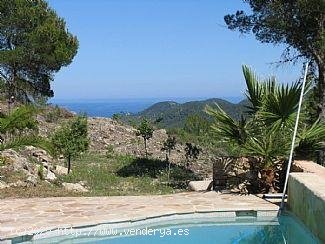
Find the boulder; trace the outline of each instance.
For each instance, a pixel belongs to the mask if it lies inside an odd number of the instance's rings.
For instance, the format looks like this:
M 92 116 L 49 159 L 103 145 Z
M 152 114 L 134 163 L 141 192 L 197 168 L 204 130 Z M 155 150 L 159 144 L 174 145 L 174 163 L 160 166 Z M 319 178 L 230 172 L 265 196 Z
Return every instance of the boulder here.
M 66 182 L 62 183 L 62 184 L 65 190 L 69 191 L 82 192 L 88 192 L 88 189 L 87 189 L 79 183 L 67 183 Z
M 206 180 L 204 181 L 193 181 L 189 182 L 189 184 L 188 188 L 193 191 L 204 191 L 208 190 L 208 189 L 211 185 L 212 180 Z
M 15 171 L 26 170 L 30 172 L 34 172 L 34 168 L 32 163 L 28 162 L 27 158 L 24 157 L 20 155 L 15 151 L 11 149 L 5 149 L 1 154 L 2 157 L 6 158 L 8 162 L 11 162 L 8 165 Z
M 26 180 L 27 185 L 34 186 L 38 185 L 37 184 L 37 177 L 33 175 L 29 175 Z
M 25 187 L 29 184 L 26 182 L 24 182 L 20 180 L 16 181 L 18 182 L 10 183 L 7 185 L 10 187 Z
M 4 182 L 0 181 L 0 190 L 3 189 L 7 188 L 10 186 Z
M 53 158 L 48 154 L 45 150 L 37 148 L 33 146 L 26 146 L 24 150 L 22 152 L 24 155 L 35 158 L 38 162 L 43 164 L 45 168 L 47 168 L 51 169 L 52 167 Z
M 58 165 L 56 165 L 54 172 L 55 173 L 58 175 L 67 175 L 68 173 L 68 168 Z
M 46 170 L 46 174 L 45 179 L 51 181 L 58 179 L 57 178 L 55 174 L 51 171 L 50 170 Z

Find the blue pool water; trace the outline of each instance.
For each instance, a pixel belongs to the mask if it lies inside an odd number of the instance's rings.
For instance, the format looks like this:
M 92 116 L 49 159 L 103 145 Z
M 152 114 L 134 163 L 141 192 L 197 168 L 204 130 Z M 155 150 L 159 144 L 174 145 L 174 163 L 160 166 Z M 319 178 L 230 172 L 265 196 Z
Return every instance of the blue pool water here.
M 95 230 L 86 231 L 77 238 L 66 237 L 46 239 L 35 241 L 32 243 L 91 243 L 102 244 L 106 243 L 111 244 L 168 244 L 172 243 L 179 244 L 190 244 L 211 243 L 226 244 L 230 243 L 251 244 L 267 243 L 274 244 L 289 243 L 298 244 L 300 243 L 305 244 L 322 243 L 314 237 L 309 230 L 304 227 L 297 219 L 290 215 L 283 215 L 283 216 L 262 221 L 254 217 L 248 218 L 239 218 L 234 221 L 211 221 L 211 219 L 202 219 L 198 222 L 189 220 L 185 223 L 179 224 L 176 223 L 167 225 L 162 223 L 148 226 L 135 227 L 133 234 L 127 229 L 122 229 L 116 234 L 111 233 L 111 236 L 100 236 L 100 232 L 96 232 L 97 237 L 94 237 Z

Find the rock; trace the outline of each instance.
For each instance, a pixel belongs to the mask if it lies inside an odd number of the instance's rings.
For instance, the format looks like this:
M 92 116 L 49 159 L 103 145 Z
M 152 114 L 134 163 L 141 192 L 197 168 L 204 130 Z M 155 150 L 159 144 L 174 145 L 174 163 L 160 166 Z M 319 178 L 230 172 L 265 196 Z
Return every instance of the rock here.
M 67 175 L 68 173 L 68 168 L 58 165 L 56 165 L 56 167 L 54 171 L 56 174 L 61 175 Z
M 45 168 L 51 169 L 52 167 L 53 158 L 48 154 L 45 150 L 37 148 L 33 146 L 26 146 L 24 150 L 21 152 L 26 156 L 35 158 L 38 162 L 43 164 Z
M 7 188 L 10 186 L 4 182 L 0 181 L 0 190 L 3 189 Z
M 36 186 L 37 184 L 37 177 L 33 175 L 29 175 L 26 180 L 27 184 L 27 185 Z
M 86 181 L 79 181 L 79 184 L 83 186 L 84 188 L 86 186 L 88 182 Z
M 16 181 L 18 182 L 13 183 L 9 183 L 8 186 L 11 187 L 26 187 L 28 185 L 27 182 L 24 182 L 20 180 Z
M 57 179 L 56 175 L 51 171 L 49 170 L 47 170 L 46 174 L 45 179 L 48 180 L 52 181 Z
M 33 165 L 24 157 L 23 157 L 20 155 L 15 151 L 11 149 L 5 149 L 1 154 L 1 156 L 7 158 L 7 162 L 8 160 L 10 162 L 9 166 L 10 165 L 14 171 L 18 171 L 22 170 L 33 171 Z
M 189 182 L 189 184 L 188 188 L 193 191 L 206 191 L 209 187 L 212 181 L 211 180 L 208 180 L 204 181 L 193 181 Z
M 88 189 L 87 189 L 79 183 L 67 183 L 66 182 L 62 183 L 62 184 L 65 190 L 79 192 L 88 192 Z

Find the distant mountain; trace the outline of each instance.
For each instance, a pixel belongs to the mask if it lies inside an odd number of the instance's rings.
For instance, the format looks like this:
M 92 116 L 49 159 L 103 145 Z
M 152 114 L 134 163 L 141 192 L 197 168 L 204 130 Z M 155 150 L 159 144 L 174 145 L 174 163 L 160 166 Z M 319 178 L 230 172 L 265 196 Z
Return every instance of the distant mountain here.
M 207 105 L 216 106 L 217 103 L 221 108 L 235 119 L 239 119 L 246 109 L 245 105 L 248 105 L 248 100 L 244 100 L 236 104 L 229 102 L 225 100 L 216 98 L 199 101 L 194 101 L 183 103 L 179 103 L 171 101 L 159 102 L 142 111 L 136 114 L 127 117 L 130 119 L 130 117 L 136 120 L 144 117 L 154 121 L 159 119 L 162 127 L 170 128 L 177 127 L 183 127 L 187 117 L 192 114 L 198 114 L 205 118 L 212 119 L 204 110 Z

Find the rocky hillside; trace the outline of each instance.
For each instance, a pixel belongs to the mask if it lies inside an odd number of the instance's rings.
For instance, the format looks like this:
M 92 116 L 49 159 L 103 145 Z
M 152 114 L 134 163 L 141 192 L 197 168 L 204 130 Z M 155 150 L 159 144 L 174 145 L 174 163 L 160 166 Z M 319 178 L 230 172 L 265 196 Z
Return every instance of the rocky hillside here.
M 46 151 L 32 146 L 28 146 L 19 150 L 8 149 L 0 152 L 0 190 L 12 187 L 30 187 L 39 184 L 58 184 L 56 180 L 61 175 L 67 175 L 67 170 L 63 158 L 57 159 L 52 158 Z M 90 117 L 88 120 L 88 130 L 90 141 L 90 151 L 100 154 L 129 155 L 136 157 L 144 157 L 144 152 L 143 139 L 135 134 L 137 130 L 130 126 L 122 124 L 108 118 L 96 118 Z M 58 119 L 53 120 L 48 118 L 47 112 L 39 114 L 37 118 L 39 123 L 39 132 L 41 136 L 48 137 L 64 122 L 69 119 L 74 115 L 65 111 L 63 116 Z M 166 129 L 158 129 L 154 131 L 153 136 L 148 143 L 148 150 L 150 158 L 164 160 L 166 155 L 161 149 L 167 137 Z M 210 178 L 212 174 L 212 169 L 211 160 L 204 151 L 197 161 L 189 165 L 189 168 L 203 178 Z M 172 153 L 170 159 L 172 163 L 182 166 L 186 164 L 184 146 L 185 145 L 177 144 L 176 148 Z M 64 189 L 73 191 L 86 192 L 87 189 L 82 181 L 76 184 L 61 182 L 59 183 Z
M 100 153 L 106 153 L 108 150 L 118 154 L 126 155 L 126 154 L 138 157 L 144 157 L 144 146 L 142 137 L 136 135 L 136 129 L 128 125 L 122 124 L 109 118 L 93 117 L 88 117 L 88 132 L 90 140 L 90 150 Z M 153 136 L 148 143 L 148 151 L 151 158 L 165 160 L 165 153 L 161 149 L 165 140 L 166 140 L 168 136 L 165 129 L 158 129 L 154 131 Z M 185 164 L 185 156 L 184 145 L 178 143 L 175 150 L 172 153 L 170 158 L 173 163 L 181 164 Z M 197 163 L 193 167 L 204 175 L 204 177 L 208 177 L 210 173 L 206 166 L 202 166 L 209 164 L 208 154 L 202 153 Z M 58 123 L 50 123 L 40 120 L 40 133 L 44 136 L 50 134 L 58 127 Z

